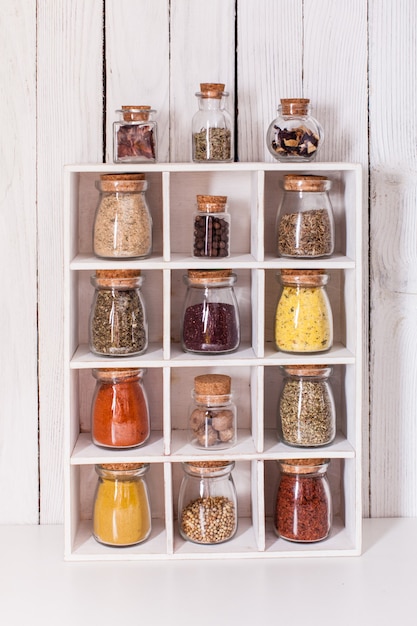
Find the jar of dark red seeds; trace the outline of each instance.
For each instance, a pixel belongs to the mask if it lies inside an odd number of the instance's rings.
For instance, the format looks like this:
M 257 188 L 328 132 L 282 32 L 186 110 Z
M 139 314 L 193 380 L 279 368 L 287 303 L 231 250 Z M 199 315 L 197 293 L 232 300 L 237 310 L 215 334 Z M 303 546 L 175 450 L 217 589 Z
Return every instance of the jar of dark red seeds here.
M 238 349 L 240 341 L 240 327 L 238 306 L 233 287 L 236 281 L 236 275 L 229 270 L 189 270 L 184 279 L 187 289 L 182 318 L 181 340 L 184 351 L 193 353 L 212 354 L 230 353 Z
M 327 470 L 329 463 L 329 459 L 318 459 L 287 459 L 278 461 L 281 472 L 276 502 L 274 522 L 274 528 L 277 535 L 287 540 L 297 542 L 313 542 L 325 539 L 330 532 L 332 520 L 332 505 L 331 494 L 327 476 Z

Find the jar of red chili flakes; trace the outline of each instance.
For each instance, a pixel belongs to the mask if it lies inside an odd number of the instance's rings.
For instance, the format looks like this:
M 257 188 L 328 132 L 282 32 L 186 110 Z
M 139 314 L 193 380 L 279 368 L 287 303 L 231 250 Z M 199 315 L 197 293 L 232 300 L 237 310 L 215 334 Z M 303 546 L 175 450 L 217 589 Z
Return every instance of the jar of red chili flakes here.
M 147 398 L 143 384 L 143 377 L 145 370 L 136 368 L 126 369 L 94 369 L 92 373 L 97 380 L 92 403 L 92 441 L 97 445 L 110 448 L 127 448 L 139 446 L 146 442 L 150 434 L 150 424 Z
M 290 541 L 299 542 L 313 542 L 325 539 L 330 532 L 332 520 L 332 505 L 331 494 L 326 472 L 329 464 L 329 459 L 318 459 L 287 459 L 278 462 L 280 467 L 281 473 L 277 496 L 274 524 L 275 531 L 278 536 Z

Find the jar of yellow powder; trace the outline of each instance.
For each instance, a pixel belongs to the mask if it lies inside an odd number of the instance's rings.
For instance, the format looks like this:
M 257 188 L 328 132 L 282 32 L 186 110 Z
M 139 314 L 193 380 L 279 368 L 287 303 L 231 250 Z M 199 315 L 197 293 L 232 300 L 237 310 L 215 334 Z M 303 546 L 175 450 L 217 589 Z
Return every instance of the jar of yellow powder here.
M 282 269 L 280 278 L 282 285 L 282 290 L 276 310 L 275 321 L 275 342 L 278 350 L 295 353 L 312 353 L 326 351 L 333 345 L 333 321 L 331 308 L 325 287 L 328 277 L 324 270 Z
M 94 466 L 99 477 L 94 500 L 93 521 L 93 536 L 100 543 L 111 546 L 128 546 L 140 543 L 149 537 L 151 530 L 151 516 L 149 499 L 145 476 L 150 464 L 117 463 L 119 464 L 104 464 Z

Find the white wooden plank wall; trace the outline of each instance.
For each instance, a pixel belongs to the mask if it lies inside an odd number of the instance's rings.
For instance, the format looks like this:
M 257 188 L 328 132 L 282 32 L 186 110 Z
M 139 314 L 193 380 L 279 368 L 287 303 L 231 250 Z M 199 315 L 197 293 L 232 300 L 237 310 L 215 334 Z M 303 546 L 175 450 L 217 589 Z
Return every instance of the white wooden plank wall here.
M 113 112 L 123 104 L 151 104 L 158 112 L 160 161 L 188 161 L 190 157 L 190 123 L 197 106 L 195 95 L 200 82 L 225 82 L 230 95 L 229 108 L 237 120 L 238 160 L 272 160 L 265 147 L 265 133 L 281 97 L 311 97 L 315 115 L 325 128 L 326 137 L 321 160 L 361 162 L 364 168 L 364 225 L 367 229 L 370 210 L 371 287 L 370 294 L 370 417 L 364 415 L 364 511 L 373 516 L 417 515 L 417 473 L 415 401 L 416 303 L 416 117 L 415 112 L 417 36 L 417 2 L 408 0 L 162 0 L 3 0 L 0 28 L 2 98 L 0 102 L 1 137 L 1 265 L 3 292 L 0 329 L 2 360 L 0 426 L 0 487 L 3 493 L 0 522 L 53 523 L 63 520 L 62 468 L 63 352 L 62 234 L 63 164 L 71 162 L 99 162 L 111 158 Z M 365 297 L 364 319 L 368 321 L 369 305 Z M 364 377 L 364 395 L 367 400 L 368 378 Z M 368 203 L 368 162 L 371 195 Z M 38 451 L 40 488 L 38 492 Z

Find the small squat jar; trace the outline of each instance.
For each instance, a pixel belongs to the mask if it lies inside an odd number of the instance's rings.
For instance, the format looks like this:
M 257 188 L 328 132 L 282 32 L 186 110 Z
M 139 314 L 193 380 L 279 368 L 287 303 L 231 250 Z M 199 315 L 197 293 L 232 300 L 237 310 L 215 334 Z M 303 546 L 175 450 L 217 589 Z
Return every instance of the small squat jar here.
M 201 91 L 196 93 L 198 100 L 199 109 L 192 119 L 192 161 L 197 162 L 227 162 L 233 160 L 233 136 L 232 119 L 225 107 L 225 101 L 229 94 L 224 91 L 225 84 L 211 83 L 201 83 L 200 87 Z
M 152 118 L 156 111 L 149 106 L 145 105 L 134 106 L 126 105 L 116 111 L 120 119 L 113 124 L 114 163 L 127 163 L 156 162 L 157 158 L 157 123 Z
M 229 270 L 189 270 L 188 275 L 184 277 L 187 288 L 182 318 L 181 338 L 183 350 L 187 352 L 206 354 L 218 354 L 234 352 L 238 348 L 240 341 L 240 327 L 238 307 L 233 287 L 236 281 L 236 275 Z
M 329 380 L 332 368 L 326 365 L 287 365 L 282 368 L 285 374 L 284 382 L 278 404 L 278 415 L 279 435 L 285 444 L 298 447 L 316 447 L 328 445 L 334 440 L 336 432 L 336 424 L 335 407 L 333 395 Z
M 272 121 L 267 132 L 267 147 L 272 156 L 279 161 L 296 162 L 302 162 L 314 160 L 323 142 L 323 131 L 318 121 L 310 114 L 310 99 L 305 99 L 293 98 L 289 99 L 281 99 L 278 109 L 278 117 Z
M 94 466 L 99 477 L 94 498 L 93 515 L 93 536 L 100 543 L 110 546 L 124 547 L 138 544 L 146 540 L 151 532 L 151 515 L 148 491 L 145 479 L 145 475 L 149 468 L 149 464 L 137 463 L 139 464 L 120 463 L 116 464 L 104 464 Z
M 145 352 L 148 346 L 148 328 L 145 308 L 141 293 L 142 278 L 139 270 L 97 270 L 95 276 L 91 277 L 91 281 L 95 289 L 89 320 L 89 347 L 92 352 L 101 356 L 128 356 L 139 355 Z
M 334 219 L 332 206 L 328 194 L 332 182 L 326 177 L 320 176 L 286 175 L 284 179 L 284 194 L 278 210 L 276 225 L 276 232 L 277 252 L 278 256 L 294 258 L 312 258 L 330 256 L 334 250 Z
M 232 472 L 235 462 L 223 461 L 183 462 L 184 474 L 180 488 L 178 506 L 179 530 L 182 538 L 193 543 L 211 545 L 222 543 L 229 540 L 235 535 L 237 528 L 237 497 Z
M 275 341 L 277 349 L 291 353 L 309 353 L 322 352 L 330 349 L 333 343 L 333 320 L 331 308 L 325 287 L 328 277 L 324 270 L 304 270 L 282 269 L 281 273 L 282 291 L 278 303 L 275 316 Z
M 192 256 L 196 258 L 224 258 L 229 256 L 230 230 L 230 216 L 227 212 L 227 196 L 197 195 L 197 211 L 194 215 L 193 219 L 194 223 L 194 239 Z
M 223 449 L 232 447 L 236 442 L 236 409 L 231 390 L 231 376 L 219 374 L 207 374 L 194 377 L 193 403 L 189 421 L 191 443 L 196 447 L 206 449 L 212 448 Z
M 331 530 L 332 518 L 332 502 L 330 489 L 327 477 L 328 459 L 289 459 L 278 462 L 281 472 L 277 495 L 274 519 L 274 530 L 279 537 L 294 542 L 313 542 L 320 541 L 326 538 Z
M 143 377 L 145 370 L 137 368 L 117 369 L 93 369 L 92 373 L 96 380 L 96 384 L 92 402 L 91 421 L 92 439 L 94 444 L 108 448 L 130 448 L 143 445 L 148 439 L 150 434 L 150 423 L 147 397 L 143 384 Z
M 99 202 L 96 210 L 93 228 L 93 250 L 95 255 L 102 258 L 136 258 L 140 259 L 150 256 L 152 249 L 152 220 L 145 194 L 147 183 L 144 174 L 106 174 L 101 176 L 97 186 L 100 192 Z

